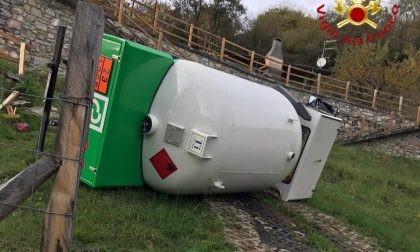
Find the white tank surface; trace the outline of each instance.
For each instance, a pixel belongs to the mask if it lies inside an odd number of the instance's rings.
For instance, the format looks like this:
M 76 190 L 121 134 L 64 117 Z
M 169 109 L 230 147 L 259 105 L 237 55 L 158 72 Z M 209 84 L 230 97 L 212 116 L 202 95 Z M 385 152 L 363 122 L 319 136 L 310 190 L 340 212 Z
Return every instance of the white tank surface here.
M 279 92 L 271 88 L 189 61 L 177 60 L 166 75 L 153 101 L 149 115 L 152 127 L 148 134 L 144 137 L 142 149 L 142 172 L 145 182 L 154 189 L 172 194 L 232 193 L 262 190 L 273 187 L 285 178 L 296 165 L 301 150 L 302 140 L 301 124 L 298 115 L 290 102 Z

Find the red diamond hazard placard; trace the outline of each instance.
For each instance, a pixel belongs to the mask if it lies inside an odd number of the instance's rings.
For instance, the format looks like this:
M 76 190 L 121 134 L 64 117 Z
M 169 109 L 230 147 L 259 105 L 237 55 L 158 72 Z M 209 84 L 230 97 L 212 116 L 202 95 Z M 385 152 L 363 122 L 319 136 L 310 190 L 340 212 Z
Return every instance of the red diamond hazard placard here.
M 150 161 L 161 178 L 164 179 L 169 176 L 177 170 L 176 166 L 169 156 L 165 149 L 163 149 L 160 151 L 152 157 L 151 156 Z

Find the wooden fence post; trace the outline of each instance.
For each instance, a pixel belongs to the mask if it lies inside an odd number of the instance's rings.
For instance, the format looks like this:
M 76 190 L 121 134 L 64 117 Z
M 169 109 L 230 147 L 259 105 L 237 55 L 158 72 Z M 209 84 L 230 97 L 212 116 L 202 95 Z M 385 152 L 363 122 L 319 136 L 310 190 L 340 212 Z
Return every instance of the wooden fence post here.
M 291 72 L 292 68 L 292 66 L 290 63 L 288 66 L 286 80 L 285 84 L 288 86 L 290 81 Z
M 157 42 L 157 46 L 156 48 L 160 50 L 162 47 L 163 33 L 161 30 L 159 33 L 158 41 Z
M 398 111 L 401 113 L 402 112 L 403 104 L 403 96 L 400 96 L 399 103 L 399 107 Z
M 251 51 L 250 61 L 249 68 L 249 72 L 251 73 L 253 72 L 253 68 L 255 56 L 255 51 Z
M 158 6 L 156 4 L 155 11 L 153 19 L 153 27 L 156 28 L 157 28 L 158 24 L 159 12 Z
M 24 68 L 25 58 L 25 54 L 26 44 L 23 42 L 22 41 L 20 45 L 19 64 L 19 68 L 18 73 L 21 77 L 24 73 Z
M 42 238 L 41 251 L 71 251 L 72 232 L 80 174 L 80 170 L 89 127 L 91 111 L 90 105 L 92 101 L 104 26 L 104 13 L 101 7 L 84 2 L 79 0 L 76 10 L 66 76 L 64 83 L 63 101 L 60 116 L 60 120 L 55 147 L 55 156 L 62 157 L 59 169 L 52 190 L 48 206 L 44 215 L 44 228 Z
M 350 90 L 349 91 L 350 87 L 350 81 L 348 81 L 346 85 L 345 96 L 345 101 L 348 101 L 349 92 Z
M 420 106 L 418 107 L 417 116 L 417 124 L 420 125 Z
M 120 3 L 118 9 L 118 17 L 116 26 L 119 27 L 123 26 L 122 25 L 122 20 L 124 8 L 124 1 L 126 0 L 120 0 Z
M 191 23 L 190 26 L 189 31 L 188 46 L 189 47 L 191 48 L 192 47 L 192 43 L 194 28 L 194 24 Z
M 318 73 L 317 82 L 317 94 L 319 95 L 320 94 L 321 82 L 321 77 L 322 77 L 321 73 Z
M 223 60 L 224 59 L 224 55 L 226 40 L 226 38 L 222 38 L 222 41 L 220 55 L 220 60 Z
M 376 107 L 376 103 L 378 90 L 376 88 L 374 91 L 374 94 L 372 102 L 372 108 L 375 109 Z

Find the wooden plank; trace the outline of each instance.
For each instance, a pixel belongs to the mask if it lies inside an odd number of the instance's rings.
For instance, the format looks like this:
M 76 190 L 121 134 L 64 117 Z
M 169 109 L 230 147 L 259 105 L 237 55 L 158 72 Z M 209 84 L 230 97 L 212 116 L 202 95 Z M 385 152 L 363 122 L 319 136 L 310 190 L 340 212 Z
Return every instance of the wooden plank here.
M 192 45 L 192 41 L 194 29 L 194 24 L 190 24 L 189 33 L 188 43 L 188 47 L 190 47 L 191 49 Z
M 19 91 L 13 91 L 0 105 L 0 109 L 1 109 L 6 106 L 10 103 L 19 95 Z
M 220 60 L 223 60 L 224 59 L 224 55 L 226 40 L 225 38 L 222 38 L 221 48 L 220 55 Z
M 4 219 L 11 213 L 26 199 L 32 194 L 33 190 L 36 190 L 56 172 L 59 166 L 59 160 L 47 156 L 38 160 L 26 168 L 24 170 L 8 181 L 0 186 L 0 222 Z
M 44 227 L 41 247 L 41 251 L 70 251 L 72 239 L 72 232 L 78 187 L 80 177 L 81 159 L 84 153 L 83 147 L 86 143 L 91 111 L 91 106 L 78 105 L 65 101 L 62 105 L 59 121 L 60 121 L 55 146 L 56 155 L 63 158 L 58 171 L 50 197 L 47 212 L 59 213 L 62 215 L 44 214 Z M 79 0 L 76 8 L 75 19 L 71 44 L 64 86 L 63 99 L 73 100 L 79 103 L 88 104 L 92 102 L 96 74 L 101 45 L 104 26 L 104 14 L 101 7 L 84 2 Z
M 375 88 L 372 102 L 372 108 L 375 109 L 376 107 L 376 102 L 378 90 L 376 89 Z
M 25 52 L 26 44 L 23 42 L 22 42 L 20 47 L 19 62 L 18 74 L 21 76 L 24 74 L 24 70 L 25 56 Z
M 319 73 L 317 79 L 317 91 L 316 89 L 318 96 L 320 94 L 321 84 L 321 77 L 322 77 L 321 73 Z

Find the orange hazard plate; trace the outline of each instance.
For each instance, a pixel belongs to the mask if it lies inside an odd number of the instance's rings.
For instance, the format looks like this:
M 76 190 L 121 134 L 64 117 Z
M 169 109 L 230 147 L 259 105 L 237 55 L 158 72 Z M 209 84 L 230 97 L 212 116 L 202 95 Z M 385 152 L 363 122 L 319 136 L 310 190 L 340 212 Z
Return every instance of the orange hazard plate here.
M 106 94 L 108 89 L 108 85 L 111 71 L 113 62 L 112 59 L 102 56 L 100 56 L 99 61 L 95 84 L 95 91 L 100 92 L 98 93 Z
M 177 170 L 176 166 L 169 156 L 165 149 L 163 149 L 160 151 L 152 157 L 150 159 L 151 162 L 157 172 L 162 179 L 164 179 L 169 176 Z

